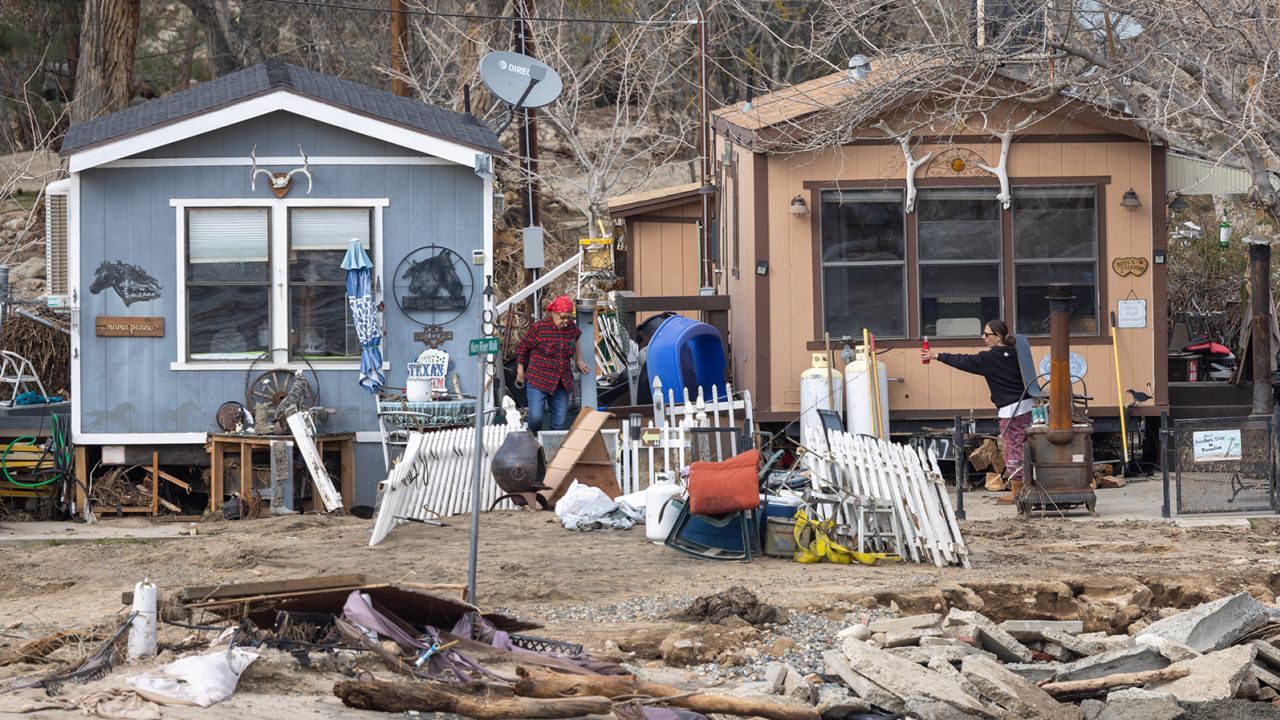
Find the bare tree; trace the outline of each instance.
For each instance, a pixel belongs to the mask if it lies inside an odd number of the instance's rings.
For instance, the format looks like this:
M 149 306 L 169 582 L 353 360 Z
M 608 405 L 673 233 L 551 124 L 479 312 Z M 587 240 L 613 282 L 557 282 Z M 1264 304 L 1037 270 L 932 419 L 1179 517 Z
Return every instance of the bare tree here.
M 75 89 L 76 98 L 71 117 L 73 123 L 82 122 L 103 113 L 115 111 L 127 107 L 133 85 L 134 57 L 140 17 L 140 0 L 86 0 L 82 14 Z
M 893 5 L 875 0 L 822 0 L 811 41 L 797 50 L 836 69 L 852 52 L 895 57 L 901 70 L 876 92 L 897 100 L 914 94 L 933 111 L 968 120 L 1006 99 L 1040 107 L 1061 97 L 1082 100 L 1117 118 L 1130 119 L 1159 140 L 1247 170 L 1253 181 L 1249 200 L 1274 223 L 1280 219 L 1280 201 L 1274 174 L 1280 155 L 1280 7 L 1260 0 L 1221 0 L 1212 4 L 1191 0 L 1017 0 L 929 0 Z M 821 135 L 790 138 L 807 146 L 839 144 L 878 112 L 876 100 L 860 98 L 858 108 L 836 108 Z M 752 0 L 730 0 L 749 18 Z

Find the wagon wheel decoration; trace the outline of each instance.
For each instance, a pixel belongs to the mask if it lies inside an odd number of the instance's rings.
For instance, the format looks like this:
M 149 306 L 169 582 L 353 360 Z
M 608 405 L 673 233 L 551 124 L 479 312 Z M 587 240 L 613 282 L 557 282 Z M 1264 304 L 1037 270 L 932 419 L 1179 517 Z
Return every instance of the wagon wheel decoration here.
M 283 369 L 274 369 L 263 372 L 253 379 L 246 392 L 246 400 L 251 412 L 256 411 L 257 406 L 264 405 L 269 408 L 274 408 L 292 392 L 300 394 L 301 400 L 299 406 L 303 408 L 311 408 L 315 402 L 315 393 L 310 383 L 304 378 L 298 377 L 294 371 Z M 300 383 L 301 387 L 295 389 L 295 385 Z

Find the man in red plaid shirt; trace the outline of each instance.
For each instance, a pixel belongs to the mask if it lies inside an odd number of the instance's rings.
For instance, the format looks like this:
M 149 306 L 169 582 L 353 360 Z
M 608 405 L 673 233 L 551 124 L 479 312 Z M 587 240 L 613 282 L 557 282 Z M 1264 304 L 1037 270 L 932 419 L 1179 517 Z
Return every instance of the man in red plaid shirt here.
M 572 385 L 572 363 L 576 361 L 579 371 L 585 375 L 591 374 L 590 368 L 577 357 L 577 342 L 581 332 L 570 320 L 574 307 L 570 297 L 558 296 L 547 307 L 547 316 L 532 324 L 517 347 L 516 385 L 525 385 L 527 380 L 528 414 L 528 429 L 535 434 L 542 429 L 546 403 L 550 405 L 551 430 L 568 430 L 568 413 L 569 395 Z

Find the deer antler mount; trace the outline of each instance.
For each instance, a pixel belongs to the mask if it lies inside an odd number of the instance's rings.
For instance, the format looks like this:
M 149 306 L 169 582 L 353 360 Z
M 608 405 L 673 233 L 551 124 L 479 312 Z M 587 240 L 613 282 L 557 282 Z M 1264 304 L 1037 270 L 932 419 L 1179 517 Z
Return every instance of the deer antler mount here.
M 251 182 L 251 191 L 256 191 L 256 179 L 259 174 L 266 176 L 270 188 L 278 198 L 284 198 L 290 190 L 293 176 L 300 173 L 306 177 L 308 182 L 307 194 L 311 193 L 313 185 L 313 179 L 309 167 L 309 159 L 299 143 L 298 148 L 303 161 L 303 166 L 287 172 L 272 172 L 266 169 L 258 167 L 256 156 L 256 144 L 250 154 L 252 165 L 250 178 Z

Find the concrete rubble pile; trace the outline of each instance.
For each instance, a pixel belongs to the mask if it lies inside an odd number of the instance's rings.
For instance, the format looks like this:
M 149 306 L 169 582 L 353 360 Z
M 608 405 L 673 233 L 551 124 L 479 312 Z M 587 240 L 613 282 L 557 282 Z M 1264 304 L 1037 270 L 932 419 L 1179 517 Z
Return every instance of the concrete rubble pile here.
M 840 702 L 861 701 L 868 708 L 923 718 L 1045 718 L 1115 720 L 1126 718 L 1174 718 L 1182 716 L 1187 704 L 1244 700 L 1280 702 L 1280 612 L 1241 592 L 1159 620 L 1128 636 L 1086 632 L 1080 620 L 1007 620 L 998 624 L 979 612 L 962 610 L 886 619 L 848 628 L 837 635 L 834 649 L 823 654 L 829 679 L 837 678 L 852 694 Z M 784 694 L 799 697 L 790 688 Z

